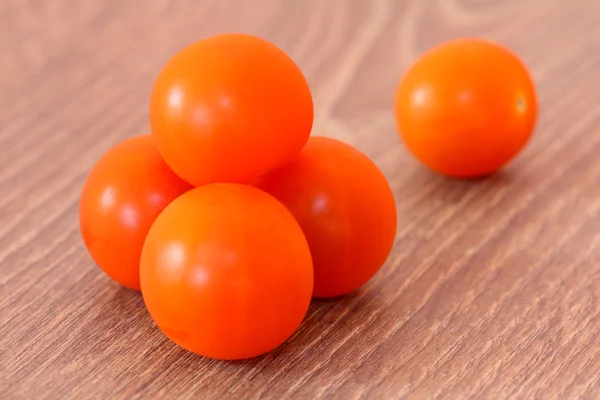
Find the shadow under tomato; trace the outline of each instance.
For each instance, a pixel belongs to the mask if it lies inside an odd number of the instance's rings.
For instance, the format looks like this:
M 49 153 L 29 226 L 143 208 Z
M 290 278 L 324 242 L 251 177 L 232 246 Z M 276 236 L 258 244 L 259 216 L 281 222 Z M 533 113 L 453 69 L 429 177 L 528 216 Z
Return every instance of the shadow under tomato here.
M 515 172 L 508 166 L 490 174 L 465 178 L 459 178 L 441 174 L 419 165 L 420 166 L 415 167 L 413 176 L 415 179 L 426 180 L 432 180 L 442 182 L 449 184 L 470 185 L 487 184 L 510 183 L 515 179 Z
M 418 164 L 413 170 L 407 172 L 406 178 L 393 182 L 392 189 L 396 199 L 398 215 L 399 229 L 416 223 L 423 218 L 430 218 L 438 212 L 443 212 L 445 207 L 458 205 L 476 193 L 478 198 L 484 201 L 498 192 L 515 185 L 518 175 L 512 168 L 506 168 L 498 171 L 493 174 L 483 177 L 468 179 L 453 178 L 436 173 Z M 468 207 L 463 207 L 463 211 L 467 213 L 471 211 Z

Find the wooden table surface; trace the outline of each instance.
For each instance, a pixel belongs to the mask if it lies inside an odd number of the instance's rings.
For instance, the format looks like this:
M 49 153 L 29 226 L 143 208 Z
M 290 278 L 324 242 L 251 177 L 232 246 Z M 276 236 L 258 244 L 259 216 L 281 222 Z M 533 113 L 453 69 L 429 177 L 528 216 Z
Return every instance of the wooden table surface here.
M 596 0 L 304 0 L 132 1 L 2 0 L 0 14 L 0 399 L 218 398 L 339 398 L 547 399 L 600 398 L 600 2 Z M 397 197 L 399 227 L 396 245 L 387 264 L 362 291 L 338 300 L 314 302 L 303 325 L 292 339 L 269 355 L 242 362 L 220 362 L 201 358 L 176 347 L 153 325 L 139 294 L 114 284 L 93 264 L 81 241 L 77 216 L 78 197 L 87 172 L 104 151 L 122 139 L 148 130 L 148 98 L 155 76 L 169 56 L 188 43 L 216 32 L 241 31 L 263 36 L 286 50 L 304 70 L 314 91 L 316 117 L 314 133 L 337 137 L 352 143 L 374 159 L 388 177 Z M 409 155 L 396 136 L 391 107 L 396 83 L 408 64 L 423 50 L 448 38 L 469 35 L 483 36 L 511 46 L 530 67 L 540 95 L 541 117 L 532 143 L 508 168 L 485 180 L 468 182 L 446 179 L 428 172 Z

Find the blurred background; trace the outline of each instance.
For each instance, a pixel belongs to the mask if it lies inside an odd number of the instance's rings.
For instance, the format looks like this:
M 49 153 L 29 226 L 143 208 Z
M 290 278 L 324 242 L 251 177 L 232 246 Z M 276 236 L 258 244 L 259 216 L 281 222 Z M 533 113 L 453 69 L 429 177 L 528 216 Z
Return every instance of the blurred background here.
M 599 5 L 591 1 L 532 0 L 443 0 L 421 1 L 385 0 L 284 0 L 118 1 L 34 1 L 4 0 L 0 6 L 0 47 L 1 133 L 5 143 L 2 169 L 5 173 L 12 154 L 21 154 L 23 148 L 43 149 L 45 162 L 55 161 L 43 169 L 46 175 L 72 164 L 86 168 L 100 151 L 121 138 L 147 131 L 148 98 L 154 79 L 167 59 L 183 46 L 209 35 L 221 32 L 247 32 L 266 38 L 287 51 L 303 69 L 313 89 L 317 113 L 315 133 L 335 136 L 350 141 L 365 141 L 373 154 L 397 144 L 390 107 L 397 81 L 409 63 L 424 50 L 451 37 L 478 35 L 506 44 L 518 53 L 531 69 L 543 102 L 552 91 L 566 93 L 569 87 L 586 78 L 585 72 L 599 55 L 597 43 L 580 40 L 594 32 Z M 69 154 L 57 157 L 58 147 Z M 389 157 L 406 158 L 398 152 Z M 385 130 L 387 135 L 374 135 Z

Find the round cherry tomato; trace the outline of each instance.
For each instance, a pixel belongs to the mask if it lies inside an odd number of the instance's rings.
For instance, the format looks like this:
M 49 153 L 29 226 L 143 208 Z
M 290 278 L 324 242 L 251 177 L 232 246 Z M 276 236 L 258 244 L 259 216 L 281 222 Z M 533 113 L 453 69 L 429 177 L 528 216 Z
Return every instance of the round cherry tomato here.
M 176 175 L 163 160 L 150 134 L 142 135 L 125 140 L 108 151 L 95 165 L 87 178 L 81 196 L 79 207 L 80 227 L 84 242 L 90 254 L 101 269 L 116 281 L 127 287 L 140 290 L 139 269 L 140 255 L 148 230 L 160 212 L 174 199 L 192 187 Z
M 171 203 L 156 220 L 149 233 L 142 252 L 140 272 L 143 298 L 152 317 L 160 329 L 177 344 L 188 350 L 207 357 L 221 359 L 245 359 L 270 351 L 289 338 L 303 320 L 309 306 L 313 285 L 313 271 L 310 250 L 300 227 L 288 210 L 271 196 L 253 187 L 237 184 L 225 183 L 207 185 L 191 190 Z
M 256 185 L 282 202 L 294 215 L 302 228 L 310 246 L 314 267 L 314 297 L 334 297 L 354 291 L 368 281 L 381 267 L 391 251 L 395 238 L 397 218 L 394 196 L 384 175 L 369 158 L 354 148 L 340 141 L 323 137 L 311 137 L 298 158 L 281 168 L 271 172 L 259 179 Z
M 269 170 L 282 165 L 297 154 L 307 141 L 313 122 L 313 104 L 309 85 L 297 65 L 281 50 L 267 41 L 246 34 L 221 34 L 204 39 L 181 50 L 166 64 L 157 79 L 152 92 L 150 107 L 150 120 L 153 134 L 166 161 L 182 178 L 197 186 L 208 183 L 227 182 L 247 183 Z
M 533 82 L 525 66 L 514 53 L 499 45 L 479 39 L 460 39 L 443 44 L 427 52 L 409 69 L 401 80 L 396 95 L 395 114 L 399 131 L 408 149 L 422 162 L 434 171 L 457 178 L 474 178 L 489 175 L 504 165 L 520 152 L 532 134 L 538 113 L 538 105 Z

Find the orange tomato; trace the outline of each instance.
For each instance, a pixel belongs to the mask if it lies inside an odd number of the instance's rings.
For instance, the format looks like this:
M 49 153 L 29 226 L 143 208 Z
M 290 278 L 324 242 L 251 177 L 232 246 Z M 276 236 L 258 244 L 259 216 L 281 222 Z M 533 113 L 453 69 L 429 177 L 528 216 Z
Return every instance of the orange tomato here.
M 110 149 L 95 165 L 87 178 L 80 198 L 79 211 L 80 227 L 84 242 L 90 254 L 100 268 L 116 281 L 132 289 L 140 290 L 139 271 L 139 264 L 142 247 L 148 231 L 159 213 L 174 199 L 192 187 L 171 171 L 160 155 L 151 135 L 141 135 L 124 141 Z
M 143 299 L 154 321 L 167 336 L 183 348 L 207 357 L 221 359 L 245 359 L 270 351 L 289 338 L 299 325 L 307 312 L 313 287 L 313 271 L 310 252 L 305 238 L 298 224 L 286 208 L 271 196 L 255 188 L 238 184 L 225 183 L 207 185 L 191 190 L 171 203 L 156 220 L 149 233 L 143 249 L 140 268 Z
M 533 82 L 525 66 L 515 54 L 500 45 L 477 39 L 460 39 L 443 44 L 431 50 L 418 59 L 400 81 L 396 96 L 395 113 L 398 129 L 408 149 L 423 163 L 436 172 L 459 178 L 474 178 L 488 175 L 500 168 L 517 155 L 527 142 L 533 132 L 538 112 L 538 105 Z
M 370 159 L 356 149 L 338 140 L 322 137 L 311 137 L 304 149 L 296 159 L 283 167 L 262 177 L 256 182 L 256 186 L 269 193 L 286 205 L 299 222 L 307 239 L 313 259 L 315 280 L 313 297 L 334 297 L 354 291 L 368 281 L 381 267 L 391 251 L 395 238 L 397 218 L 394 196 L 384 175 Z
M 152 92 L 150 106 L 150 120 L 153 134 L 166 161 L 182 178 L 195 185 L 219 182 L 249 182 L 267 171 L 282 165 L 297 154 L 307 141 L 313 122 L 313 104 L 309 85 L 297 65 L 281 50 L 267 41 L 246 34 L 221 34 L 204 39 L 183 49 L 168 62 L 158 76 Z

